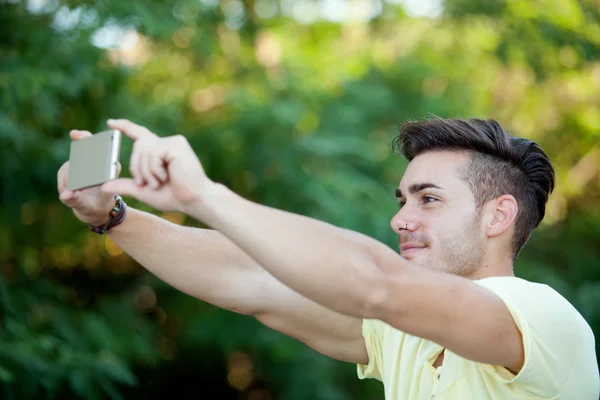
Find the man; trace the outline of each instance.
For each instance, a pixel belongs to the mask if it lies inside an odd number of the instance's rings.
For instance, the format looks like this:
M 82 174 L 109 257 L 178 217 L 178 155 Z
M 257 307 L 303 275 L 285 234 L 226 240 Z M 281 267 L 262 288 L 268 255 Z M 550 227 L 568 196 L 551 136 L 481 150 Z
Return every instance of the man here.
M 108 120 L 108 127 L 119 130 L 135 141 L 130 163 L 131 179 L 120 179 L 77 193 L 66 191 L 67 163 L 58 172 L 60 198 L 82 222 L 102 227 L 121 248 L 158 277 L 182 291 L 222 308 L 254 316 L 266 325 L 298 339 L 327 356 L 358 364 L 359 378 L 376 378 L 384 382 L 386 399 L 524 399 L 597 400 L 600 388 L 593 333 L 581 315 L 552 288 L 513 277 L 513 261 L 545 214 L 545 204 L 554 186 L 554 171 L 545 153 L 532 141 L 510 137 L 495 121 L 435 119 L 404 124 L 394 144 L 411 161 L 396 192 L 400 208 L 390 224 L 399 237 L 400 253 L 367 236 L 306 217 L 252 203 L 209 179 L 186 139 L 181 136 L 161 137 L 127 120 Z M 179 211 L 207 224 L 215 231 L 176 226 L 155 216 L 118 205 L 110 216 L 114 193 L 134 197 L 162 211 Z M 87 131 L 71 131 L 72 140 L 91 135 Z

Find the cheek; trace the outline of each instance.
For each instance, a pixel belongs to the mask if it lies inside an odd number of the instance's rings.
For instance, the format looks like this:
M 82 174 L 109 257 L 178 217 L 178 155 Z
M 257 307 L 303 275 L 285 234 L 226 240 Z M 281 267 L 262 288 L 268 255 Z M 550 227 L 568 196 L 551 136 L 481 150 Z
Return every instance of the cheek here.
M 447 215 L 449 220 L 453 224 L 460 227 L 461 226 L 465 227 L 466 226 L 472 228 L 477 221 L 478 212 L 474 209 L 474 205 L 469 204 L 469 205 L 460 206 L 456 206 L 451 208 L 447 210 Z
M 424 219 L 423 227 L 428 236 L 433 243 L 441 243 L 453 246 L 461 245 L 466 240 L 471 240 L 475 236 L 479 236 L 479 226 L 472 213 L 456 213 L 432 216 L 434 218 Z

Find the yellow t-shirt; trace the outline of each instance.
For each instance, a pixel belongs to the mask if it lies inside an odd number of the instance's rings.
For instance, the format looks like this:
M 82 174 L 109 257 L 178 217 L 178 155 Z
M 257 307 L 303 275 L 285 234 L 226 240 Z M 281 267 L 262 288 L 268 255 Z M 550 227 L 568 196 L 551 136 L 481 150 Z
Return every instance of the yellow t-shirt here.
M 593 332 L 585 320 L 569 302 L 549 286 L 530 282 L 516 277 L 493 277 L 474 281 L 498 295 L 507 306 L 522 334 L 525 354 L 525 364 L 517 376 L 504 368 L 471 361 L 445 350 L 443 365 L 436 370 L 432 365 L 444 348 L 436 343 L 404 333 L 378 320 L 364 320 L 363 333 L 369 357 L 369 365 L 358 365 L 359 379 L 374 378 L 383 381 L 386 400 L 423 400 L 427 399 L 446 400 L 498 400 L 509 399 L 598 400 L 600 393 L 600 377 L 596 358 Z

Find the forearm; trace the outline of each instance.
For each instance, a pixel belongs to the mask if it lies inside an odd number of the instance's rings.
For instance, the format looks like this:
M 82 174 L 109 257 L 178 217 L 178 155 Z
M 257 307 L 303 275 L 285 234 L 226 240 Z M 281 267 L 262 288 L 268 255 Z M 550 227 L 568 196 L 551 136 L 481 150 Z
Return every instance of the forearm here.
M 202 300 L 223 308 L 242 313 L 253 313 L 256 301 L 248 290 L 264 271 L 252 260 L 223 235 L 215 231 L 180 226 L 150 214 L 130 208 L 124 222 L 109 231 L 109 235 L 116 244 L 139 263 L 159 278 L 179 290 Z
M 109 231 L 110 237 L 125 251 L 148 270 L 174 287 L 190 295 L 225 309 L 254 316 L 265 325 L 304 342 L 322 353 L 341 360 L 364 363 L 368 360 L 361 334 L 361 320 L 336 313 L 309 300 L 278 281 L 222 234 L 216 231 L 184 227 L 171 223 L 153 215 L 130 208 L 124 222 Z
M 377 283 L 383 275 L 376 262 L 376 248 L 384 245 L 367 236 L 342 229 L 318 220 L 253 203 L 235 194 L 219 184 L 210 196 L 188 213 L 229 237 L 232 241 L 266 270 L 286 285 L 307 297 L 337 312 L 358 317 L 369 316 L 369 307 L 377 301 Z

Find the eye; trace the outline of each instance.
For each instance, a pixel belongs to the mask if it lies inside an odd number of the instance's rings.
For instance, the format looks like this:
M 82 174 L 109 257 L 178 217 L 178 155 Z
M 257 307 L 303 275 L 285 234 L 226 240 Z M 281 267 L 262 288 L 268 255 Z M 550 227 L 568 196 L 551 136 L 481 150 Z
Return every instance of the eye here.
M 404 200 L 399 200 L 398 203 L 398 207 L 401 208 L 406 204 L 406 201 Z
M 433 197 L 429 196 L 423 196 L 422 199 L 423 203 L 427 204 L 428 203 L 432 203 L 436 201 L 437 201 L 437 199 Z

